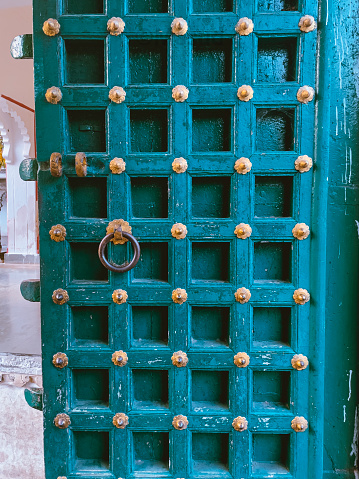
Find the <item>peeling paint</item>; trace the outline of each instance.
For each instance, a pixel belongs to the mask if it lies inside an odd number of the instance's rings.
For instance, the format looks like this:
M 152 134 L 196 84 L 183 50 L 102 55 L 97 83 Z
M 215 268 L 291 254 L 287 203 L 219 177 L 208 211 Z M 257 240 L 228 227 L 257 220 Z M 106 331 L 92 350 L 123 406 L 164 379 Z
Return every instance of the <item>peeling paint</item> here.
M 351 369 L 349 372 L 349 389 L 348 402 L 350 401 L 352 393 L 351 383 L 352 379 L 352 375 L 353 371 Z
M 350 457 L 354 456 L 355 458 L 354 464 L 356 468 L 358 465 L 358 456 L 359 436 L 359 414 L 358 405 L 355 410 L 355 419 L 354 426 L 353 441 L 351 445 L 351 450 Z

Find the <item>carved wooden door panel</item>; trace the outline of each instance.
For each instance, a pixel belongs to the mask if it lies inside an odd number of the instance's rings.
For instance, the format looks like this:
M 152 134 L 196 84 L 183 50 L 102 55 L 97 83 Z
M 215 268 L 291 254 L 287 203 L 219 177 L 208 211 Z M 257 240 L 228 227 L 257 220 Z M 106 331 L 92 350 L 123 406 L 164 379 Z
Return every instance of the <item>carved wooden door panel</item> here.
M 314 344 L 310 344 L 310 272 L 312 159 L 314 151 L 316 33 L 317 1 L 265 0 L 240 2 L 229 0 L 148 0 L 49 0 L 35 2 L 34 42 L 39 173 L 40 231 L 41 240 L 45 439 L 46 479 L 105 478 L 303 478 L 315 477 L 318 444 L 315 388 L 308 363 L 316 360 Z M 130 260 L 134 252 L 123 234 L 130 233 L 139 241 L 141 252 L 138 264 L 125 274 L 107 270 L 98 258 L 98 246 L 107 233 L 115 232 L 115 243 L 110 242 L 104 261 L 118 265 Z

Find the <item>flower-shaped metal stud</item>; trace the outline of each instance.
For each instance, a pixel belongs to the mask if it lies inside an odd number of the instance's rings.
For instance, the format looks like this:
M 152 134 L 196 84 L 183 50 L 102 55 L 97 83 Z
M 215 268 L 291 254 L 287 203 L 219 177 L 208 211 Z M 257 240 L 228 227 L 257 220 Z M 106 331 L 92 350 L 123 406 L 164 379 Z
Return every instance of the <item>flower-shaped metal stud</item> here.
M 187 299 L 187 294 L 186 290 L 180 288 L 176 288 L 178 289 L 173 290 L 172 295 L 172 301 L 178 304 L 183 304 Z
M 60 429 L 64 429 L 68 428 L 71 423 L 70 417 L 66 414 L 64 413 L 60 413 L 62 414 L 59 414 L 55 417 L 54 422 L 55 426 L 59 428 Z
M 117 289 L 112 293 L 112 297 L 113 301 L 117 304 L 121 304 L 126 303 L 128 296 L 128 295 L 126 291 L 121 289 Z
M 78 152 L 75 157 L 75 168 L 77 176 L 81 177 L 85 177 L 87 174 L 87 159 L 85 153 L 81 152 Z
M 56 104 L 60 102 L 62 98 L 62 94 L 61 90 L 57 87 L 54 86 L 46 90 L 46 92 L 45 97 L 48 102 L 52 104 Z
M 178 415 L 174 417 L 172 423 L 173 427 L 178 430 L 182 430 L 186 429 L 189 423 L 187 417 L 182 415 Z
M 236 301 L 242 303 L 240 304 L 244 304 L 246 303 L 250 300 L 251 296 L 251 294 L 250 290 L 244 287 L 237 289 L 237 291 L 235 293 L 235 297 Z
M 62 305 L 68 302 L 69 300 L 69 296 L 67 291 L 63 289 L 58 289 L 54 291 L 52 295 L 52 299 L 55 304 Z
M 172 163 L 172 168 L 174 172 L 179 173 L 183 173 L 187 170 L 188 166 L 187 160 L 182 157 L 178 157 L 180 158 L 175 158 L 173 162 Z
M 129 419 L 127 415 L 123 413 L 117 413 L 113 418 L 113 425 L 120 429 L 125 429 L 126 427 L 129 423 Z
M 232 423 L 232 426 L 236 431 L 241 432 L 247 430 L 248 426 L 248 422 L 246 418 L 244 417 L 239 416 L 235 418 Z
M 113 174 L 120 174 L 125 171 L 126 165 L 125 161 L 121 158 L 117 158 L 112 159 L 109 166 L 110 166 L 110 169 Z
M 306 155 L 301 155 L 303 156 L 299 156 L 295 161 L 295 169 L 301 173 L 307 172 L 312 168 L 313 164 L 312 158 Z
M 299 240 L 303 240 L 307 238 L 308 238 L 309 234 L 310 234 L 310 230 L 309 226 L 304 223 L 299 223 L 295 225 L 296 226 L 292 229 L 292 233 L 295 238 Z
M 114 233 L 119 230 L 121 230 L 128 233 L 132 233 L 132 228 L 127 221 L 126 221 L 122 219 L 117 219 L 112 221 L 107 225 L 106 232 L 107 235 L 113 233 Z M 111 241 L 116 245 L 120 244 L 124 244 L 128 241 L 126 238 L 119 236 L 121 237 L 114 237 Z
M 43 25 L 42 29 L 46 36 L 53 36 L 57 35 L 60 31 L 60 26 L 59 22 L 56 19 L 50 18 L 44 22 Z
M 126 93 L 124 89 L 122 87 L 116 86 L 112 88 L 109 93 L 109 99 L 113 102 L 119 104 L 125 101 L 126 97 Z
M 178 85 L 172 89 L 172 96 L 176 102 L 183 102 L 188 99 L 189 94 L 189 90 L 183 85 Z
M 309 292 L 305 289 L 300 288 L 296 290 L 295 290 L 293 294 L 293 298 L 296 304 L 303 305 L 306 303 L 310 301 L 310 296 Z
M 122 367 L 126 365 L 128 361 L 128 357 L 127 353 L 121 350 L 117 351 L 115 351 L 112 355 L 112 362 L 117 366 L 118 366 Z
M 177 223 L 172 226 L 171 231 L 172 236 L 177 239 L 183 239 L 186 237 L 187 233 L 187 227 L 181 223 Z
M 173 33 L 178 36 L 182 36 L 186 34 L 188 30 L 188 25 L 185 19 L 184 19 L 180 17 L 174 19 L 171 24 L 172 33 Z
M 253 98 L 253 90 L 251 86 L 247 85 L 244 85 L 240 86 L 237 92 L 237 97 L 238 95 L 239 100 L 246 102 L 247 102 Z
M 308 421 L 303 417 L 295 417 L 291 422 L 291 426 L 294 431 L 297 432 L 304 432 L 308 427 Z
M 53 357 L 52 362 L 55 367 L 59 369 L 61 369 L 65 368 L 68 364 L 68 358 L 66 354 L 64 353 L 59 352 L 53 355 Z
M 315 30 L 317 25 L 316 24 L 314 17 L 313 17 L 309 15 L 304 15 L 300 20 L 298 25 L 301 31 L 307 33 L 312 31 Z
M 245 368 L 249 365 L 250 361 L 250 358 L 248 354 L 244 352 L 238 352 L 234 357 L 234 363 L 237 367 L 241 368 Z
M 113 17 L 107 21 L 107 29 L 110 34 L 116 36 L 120 35 L 124 31 L 125 27 L 125 22 L 119 17 Z
M 171 358 L 173 365 L 177 366 L 178 367 L 185 367 L 188 363 L 188 357 L 186 353 L 182 351 L 178 351 L 173 354 Z
M 235 168 L 236 172 L 243 175 L 247 173 L 251 170 L 252 166 L 252 164 L 248 158 L 242 157 L 235 161 L 234 170 Z
M 59 224 L 53 226 L 52 227 L 49 232 L 49 233 L 51 240 L 55 241 L 56 242 L 60 242 L 65 241 L 66 235 L 66 229 L 63 225 Z
M 50 159 L 50 172 L 52 176 L 57 177 L 61 177 L 62 175 L 62 157 L 60 153 L 56 152 L 55 152 L 51 154 Z
M 299 370 L 299 371 L 304 370 L 308 367 L 309 363 L 308 358 L 305 356 L 301 354 L 296 354 L 298 355 L 294 355 L 291 361 L 291 364 L 294 369 Z
M 304 104 L 306 104 L 312 101 L 314 97 L 315 92 L 313 88 L 309 86 L 306 85 L 298 89 L 297 96 L 298 101 Z
M 246 36 L 252 33 L 254 28 L 254 25 L 252 20 L 246 17 L 244 17 L 240 19 L 236 25 L 235 29 L 238 34 L 241 35 Z
M 252 227 L 251 229 L 250 225 L 243 223 L 239 223 L 241 224 L 237 225 L 234 231 L 235 235 L 239 238 L 241 239 L 245 239 L 251 236 L 252 232 Z

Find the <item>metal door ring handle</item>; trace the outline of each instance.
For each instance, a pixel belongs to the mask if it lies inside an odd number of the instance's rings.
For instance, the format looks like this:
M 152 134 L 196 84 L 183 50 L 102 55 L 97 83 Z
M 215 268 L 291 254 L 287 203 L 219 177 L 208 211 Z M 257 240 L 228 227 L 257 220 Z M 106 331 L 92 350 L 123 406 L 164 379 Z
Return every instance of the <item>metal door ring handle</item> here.
M 99 246 L 98 252 L 99 258 L 101 262 L 108 270 L 119 273 L 124 273 L 135 267 L 139 260 L 140 256 L 140 247 L 139 243 L 135 237 L 129 233 L 121 231 L 122 236 L 130 241 L 132 245 L 134 251 L 134 255 L 130 263 L 125 263 L 121 265 L 113 264 L 108 261 L 105 256 L 105 249 L 108 243 L 115 237 L 115 233 L 111 233 L 105 236 L 102 240 Z

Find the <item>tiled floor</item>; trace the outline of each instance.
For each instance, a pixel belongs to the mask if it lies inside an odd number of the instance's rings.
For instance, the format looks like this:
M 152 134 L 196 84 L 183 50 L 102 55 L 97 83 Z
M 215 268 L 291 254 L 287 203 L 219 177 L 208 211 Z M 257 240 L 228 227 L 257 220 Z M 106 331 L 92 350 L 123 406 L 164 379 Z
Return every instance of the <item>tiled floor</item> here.
M 0 265 L 0 353 L 41 354 L 41 336 L 40 303 L 32 303 L 23 299 L 20 292 L 20 285 L 23 280 L 39 278 L 39 265 L 18 265 L 2 263 Z

